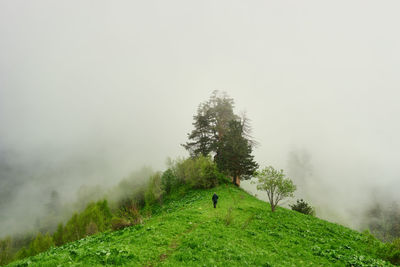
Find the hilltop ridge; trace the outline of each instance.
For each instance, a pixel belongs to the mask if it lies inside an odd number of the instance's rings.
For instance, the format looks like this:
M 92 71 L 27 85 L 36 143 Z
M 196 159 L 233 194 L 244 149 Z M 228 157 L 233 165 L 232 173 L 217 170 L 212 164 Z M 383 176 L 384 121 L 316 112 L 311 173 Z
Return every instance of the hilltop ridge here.
M 59 265 L 90 266 L 110 265 L 139 266 L 220 266 L 224 265 L 237 266 L 317 266 L 326 265 L 347 266 L 391 266 L 391 264 L 379 259 L 370 248 L 380 244 L 370 244 L 379 241 L 371 240 L 367 236 L 346 227 L 279 207 L 273 214 L 270 210 L 269 204 L 257 199 L 241 189 L 231 185 L 222 185 L 216 188 L 205 190 L 192 190 L 183 195 L 174 194 L 164 201 L 164 205 L 152 207 L 152 216 L 140 224 L 118 231 L 101 233 L 51 249 L 41 254 L 11 263 L 9 266 L 55 266 Z M 217 208 L 212 208 L 211 197 L 214 191 L 220 196 Z

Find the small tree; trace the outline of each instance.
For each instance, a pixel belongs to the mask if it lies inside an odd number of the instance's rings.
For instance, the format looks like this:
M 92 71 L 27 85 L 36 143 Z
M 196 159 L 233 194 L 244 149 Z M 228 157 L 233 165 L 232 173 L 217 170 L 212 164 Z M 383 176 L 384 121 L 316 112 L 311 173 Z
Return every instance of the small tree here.
M 64 244 L 63 235 L 64 231 L 64 227 L 62 223 L 59 223 L 56 231 L 53 235 L 53 240 L 56 246 L 62 246 L 60 245 Z
M 286 177 L 282 170 L 278 171 L 271 166 L 265 168 L 256 174 L 258 181 L 257 189 L 266 191 L 271 207 L 272 212 L 274 212 L 277 205 L 281 200 L 287 197 L 293 197 L 293 194 L 296 189 L 296 187 L 290 179 Z
M 164 192 L 162 186 L 162 180 L 161 173 L 157 173 L 152 176 L 151 176 L 147 186 L 147 188 L 145 192 L 145 199 L 146 205 L 151 205 L 158 202 L 158 203 L 162 204 L 162 197 Z
M 297 200 L 297 203 L 292 205 L 288 205 L 290 206 L 292 210 L 308 215 L 316 216 L 315 215 L 315 210 L 306 202 L 302 199 L 301 200 Z

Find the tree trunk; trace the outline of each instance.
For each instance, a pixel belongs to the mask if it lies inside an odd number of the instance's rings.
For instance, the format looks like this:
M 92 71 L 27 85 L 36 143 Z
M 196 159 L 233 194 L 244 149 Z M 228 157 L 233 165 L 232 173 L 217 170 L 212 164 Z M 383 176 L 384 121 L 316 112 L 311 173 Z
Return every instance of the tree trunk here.
M 238 176 L 233 176 L 232 178 L 233 184 L 239 187 L 240 185 L 240 177 Z

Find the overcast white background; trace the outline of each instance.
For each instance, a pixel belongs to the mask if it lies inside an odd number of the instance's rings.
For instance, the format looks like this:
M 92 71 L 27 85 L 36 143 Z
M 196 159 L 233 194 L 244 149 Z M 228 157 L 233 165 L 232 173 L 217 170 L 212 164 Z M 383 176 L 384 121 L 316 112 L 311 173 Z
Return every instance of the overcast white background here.
M 0 158 L 13 170 L 0 170 L 0 182 L 4 189 L 18 179 L 18 186 L 10 186 L 14 191 L 6 206 L 22 210 L 14 218 L 25 218 L 35 201 L 21 204 L 21 199 L 38 199 L 42 192 L 58 185 L 63 196 L 74 191 L 82 184 L 112 184 L 141 165 L 149 165 L 156 169 L 165 169 L 165 158 L 188 155 L 180 145 L 186 141 L 186 133 L 192 129 L 192 118 L 199 103 L 207 100 L 213 90 L 223 90 L 235 99 L 237 112 L 246 111 L 252 122 L 254 138 L 261 144 L 255 150 L 256 159 L 261 166 L 270 165 L 287 170 L 295 181 L 298 167 L 289 166 L 290 152 L 308 156 L 312 171 L 306 175 L 307 184 L 298 191 L 320 209 L 320 216 L 356 227 L 354 212 L 371 198 L 371 191 L 381 190 L 386 196 L 395 196 L 399 186 L 400 107 L 399 103 L 400 68 L 399 1 L 98 1 L 5 1 L 0 2 Z M 17 175 L 15 169 L 25 171 Z

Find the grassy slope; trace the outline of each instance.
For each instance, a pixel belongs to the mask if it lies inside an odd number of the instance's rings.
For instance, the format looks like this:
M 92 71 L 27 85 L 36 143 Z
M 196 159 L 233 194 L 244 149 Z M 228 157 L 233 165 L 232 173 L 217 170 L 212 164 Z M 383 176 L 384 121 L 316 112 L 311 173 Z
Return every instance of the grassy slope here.
M 385 262 L 376 259 L 369 253 L 366 236 L 345 227 L 279 207 L 275 213 L 271 213 L 268 204 L 259 200 L 237 188 L 225 185 L 211 190 L 192 191 L 179 200 L 169 200 L 154 212 L 152 217 L 143 224 L 115 232 L 107 232 L 96 235 L 52 249 L 36 256 L 12 263 L 10 266 L 23 266 L 30 262 L 33 266 L 52 266 L 63 265 L 86 266 L 109 265 L 144 266 L 296 266 L 365 266 L 384 266 Z M 220 196 L 217 210 L 212 207 L 211 197 L 214 190 Z M 230 207 L 232 220 L 229 225 L 225 224 Z

